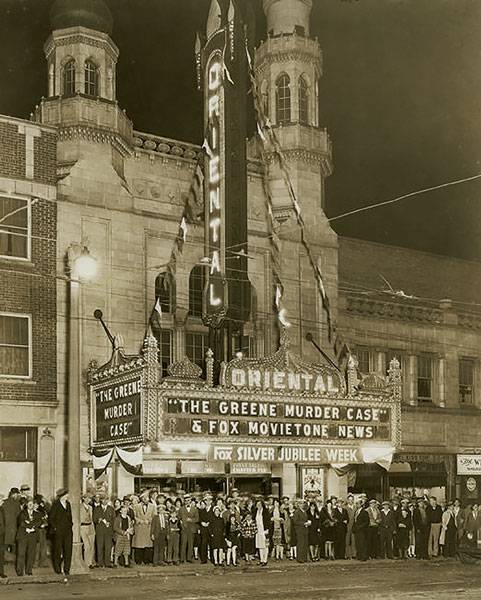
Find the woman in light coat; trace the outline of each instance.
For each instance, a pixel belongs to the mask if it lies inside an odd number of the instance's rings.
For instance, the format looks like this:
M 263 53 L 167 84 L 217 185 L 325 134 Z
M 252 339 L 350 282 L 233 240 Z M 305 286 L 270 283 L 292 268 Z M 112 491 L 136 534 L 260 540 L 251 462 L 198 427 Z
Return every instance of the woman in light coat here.
M 455 556 L 457 531 L 452 503 L 450 503 L 442 515 L 442 526 L 439 540 L 439 544 L 442 548 L 442 555 L 447 558 Z

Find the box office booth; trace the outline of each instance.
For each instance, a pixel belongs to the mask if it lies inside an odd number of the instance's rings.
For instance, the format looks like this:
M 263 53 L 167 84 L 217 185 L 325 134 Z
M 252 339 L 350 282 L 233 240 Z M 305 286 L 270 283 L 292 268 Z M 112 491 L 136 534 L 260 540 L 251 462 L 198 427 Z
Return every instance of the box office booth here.
M 294 496 L 318 493 L 322 495 L 346 495 L 350 473 L 357 465 L 380 465 L 385 469 L 389 468 L 394 452 L 400 445 L 401 379 L 399 363 L 393 359 L 387 377 L 375 374 L 359 377 L 355 360 L 351 357 L 344 373 L 331 365 L 309 363 L 290 351 L 288 334 L 283 331 L 279 349 L 273 356 L 253 359 L 239 357 L 221 365 L 219 383 L 213 382 L 214 358 L 211 350 L 207 351 L 204 379 L 201 369 L 186 358 L 169 366 L 167 377 L 161 378 L 156 339 L 150 335 L 146 336 L 141 356 L 127 356 L 117 347 L 108 363 L 89 372 L 90 398 L 90 445 L 96 477 L 110 466 L 113 472 L 112 492 L 121 495 L 154 486 L 162 491 L 175 493 L 211 491 L 228 494 L 234 486 L 242 493 L 253 493 Z

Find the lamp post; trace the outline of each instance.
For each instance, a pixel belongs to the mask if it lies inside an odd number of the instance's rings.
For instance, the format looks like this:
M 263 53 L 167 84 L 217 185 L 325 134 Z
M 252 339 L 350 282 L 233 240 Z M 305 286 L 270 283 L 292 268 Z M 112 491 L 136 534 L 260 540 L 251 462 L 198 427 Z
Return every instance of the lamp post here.
M 81 363 L 80 340 L 80 309 L 79 300 L 81 283 L 89 281 L 94 278 L 97 271 L 97 262 L 89 253 L 87 246 L 77 243 L 71 243 L 67 251 L 67 259 L 69 294 L 69 330 L 68 389 L 68 487 L 72 511 L 73 531 L 71 574 L 85 573 L 87 569 L 82 557 L 82 546 L 80 534 L 80 506 L 81 484 L 80 461 L 80 377 Z

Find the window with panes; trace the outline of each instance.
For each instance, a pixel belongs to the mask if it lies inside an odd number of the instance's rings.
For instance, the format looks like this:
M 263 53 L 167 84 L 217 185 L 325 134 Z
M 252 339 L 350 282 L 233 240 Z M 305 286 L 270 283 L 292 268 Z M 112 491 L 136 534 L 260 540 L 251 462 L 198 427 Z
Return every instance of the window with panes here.
M 474 403 L 474 379 L 475 367 L 474 360 L 467 358 L 463 358 L 459 360 L 459 402 L 466 405 Z
M 0 196 L 0 256 L 12 258 L 29 260 L 30 256 L 31 233 L 30 214 L 30 205 L 29 200 L 4 196 Z
M 32 461 L 36 460 L 37 432 L 35 428 L 13 427 L 0 427 L 0 461 L 11 461 L 15 462 Z
M 162 377 L 166 377 L 168 373 L 167 369 L 172 362 L 172 330 L 161 330 L 158 337 L 159 349 L 159 360 L 161 365 Z
M 64 96 L 71 96 L 75 94 L 75 61 L 72 59 L 67 62 L 64 66 L 63 71 L 63 81 L 62 92 Z
M 202 317 L 203 292 L 205 279 L 204 268 L 196 265 L 191 271 L 189 279 L 189 315 L 195 317 Z
M 370 373 L 371 369 L 371 363 L 370 358 L 371 354 L 369 348 L 365 347 L 356 347 L 355 351 L 355 355 L 358 360 L 358 369 L 362 374 L 366 374 Z
M 85 94 L 91 96 L 97 97 L 99 94 L 99 77 L 97 65 L 93 62 L 88 59 L 85 63 Z
M 302 124 L 309 125 L 309 98 L 308 85 L 304 77 L 302 75 L 299 79 L 299 122 Z
M 0 313 L 0 377 L 13 377 L 26 378 L 30 377 L 31 363 L 31 345 L 30 322 L 29 316 L 6 313 Z
M 417 357 L 417 392 L 418 401 L 423 402 L 432 402 L 433 380 L 433 359 L 429 356 L 421 355 Z
M 161 307 L 163 313 L 171 313 L 173 304 L 173 287 L 174 289 L 173 282 L 171 276 L 167 273 L 162 273 L 157 276 L 155 283 L 155 297 L 159 299 Z
M 288 74 L 283 74 L 276 80 L 276 120 L 278 124 L 286 123 L 290 123 L 291 119 L 291 103 L 290 80 Z
M 204 369 L 205 356 L 208 346 L 208 335 L 201 333 L 186 333 L 186 353 L 189 360 Z

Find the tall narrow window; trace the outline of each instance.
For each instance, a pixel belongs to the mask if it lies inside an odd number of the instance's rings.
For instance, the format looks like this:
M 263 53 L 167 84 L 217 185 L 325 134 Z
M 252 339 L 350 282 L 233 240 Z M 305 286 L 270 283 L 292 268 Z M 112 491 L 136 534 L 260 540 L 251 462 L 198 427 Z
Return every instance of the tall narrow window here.
M 269 98 L 268 83 L 265 79 L 261 85 L 261 93 L 262 109 L 265 116 L 268 117 L 269 115 Z
M 85 94 L 91 96 L 97 97 L 99 94 L 99 80 L 98 69 L 95 63 L 89 60 L 85 61 Z
M 369 348 L 363 347 L 356 347 L 355 351 L 355 355 L 358 360 L 358 368 L 361 374 L 368 374 L 372 371 L 371 358 L 371 354 Z
M 18 259 L 30 259 L 31 234 L 30 213 L 30 205 L 28 200 L 10 197 L 0 197 L 0 256 Z
M 172 330 L 161 330 L 159 338 L 159 349 L 161 369 L 162 373 L 162 378 L 168 375 L 167 369 L 172 362 Z
M 417 383 L 418 393 L 418 401 L 423 402 L 432 402 L 432 391 L 433 369 L 432 357 L 422 355 L 417 358 L 418 374 L 418 379 Z
M 290 82 L 289 76 L 286 74 L 281 74 L 276 81 L 276 120 L 277 124 L 290 123 L 291 119 L 291 105 Z
M 189 315 L 195 317 L 202 317 L 202 307 L 203 291 L 205 278 L 204 271 L 204 267 L 196 266 L 191 271 L 189 279 Z
M 302 75 L 299 79 L 299 86 L 298 90 L 299 94 L 299 122 L 302 124 L 309 125 L 309 94 L 308 85 L 304 77 Z
M 192 362 L 196 364 L 202 368 L 204 368 L 205 353 L 206 353 L 208 346 L 208 335 L 201 333 L 188 333 L 186 336 L 186 352 L 187 356 Z
M 169 273 L 165 272 L 158 275 L 155 281 L 155 297 L 159 299 L 162 311 L 162 312 L 169 313 L 173 312 L 174 284 L 171 277 Z
M 25 315 L 20 315 L 5 313 L 0 315 L 0 376 L 27 378 L 31 376 L 31 346 L 30 317 Z
M 459 360 L 459 402 L 464 405 L 473 404 L 474 394 L 474 361 L 471 359 L 463 358 Z
M 75 62 L 72 58 L 64 65 L 63 74 L 63 96 L 71 96 L 75 94 Z

